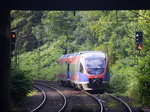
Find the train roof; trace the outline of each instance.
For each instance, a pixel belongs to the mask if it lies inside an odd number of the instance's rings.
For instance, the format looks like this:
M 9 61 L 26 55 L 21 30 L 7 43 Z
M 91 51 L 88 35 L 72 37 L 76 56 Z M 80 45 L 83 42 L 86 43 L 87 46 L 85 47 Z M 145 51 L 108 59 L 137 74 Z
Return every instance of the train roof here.
M 63 55 L 59 58 L 67 58 L 79 55 L 85 54 L 89 53 L 87 54 L 91 53 L 89 54 L 94 53 L 99 53 L 103 55 L 104 56 L 105 54 L 105 56 L 107 55 L 103 52 L 101 51 L 83 51 L 79 52 L 70 54 Z
M 83 52 L 79 52 L 79 54 L 92 53 L 105 53 L 101 51 L 81 51 Z
M 90 58 L 95 57 L 101 57 L 105 58 L 106 56 L 106 54 L 104 52 L 100 51 L 87 51 L 80 54 L 85 58 L 87 58 L 92 57 Z

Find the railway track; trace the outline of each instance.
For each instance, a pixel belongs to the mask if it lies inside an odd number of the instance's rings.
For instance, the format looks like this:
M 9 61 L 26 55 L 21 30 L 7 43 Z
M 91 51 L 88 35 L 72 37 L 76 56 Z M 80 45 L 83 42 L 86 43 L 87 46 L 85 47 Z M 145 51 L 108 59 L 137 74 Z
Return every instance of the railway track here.
M 63 100 L 63 104 L 61 103 L 60 102 L 57 107 L 57 104 L 55 105 L 57 108 L 57 110 L 53 110 L 53 111 L 53 112 L 63 112 L 65 110 L 67 102 L 66 98 L 63 94 L 62 92 L 61 92 L 57 89 L 49 85 L 38 83 L 36 82 L 34 86 L 36 88 L 40 91 L 41 91 L 43 95 L 43 99 L 39 105 L 37 107 L 30 111 L 31 112 L 46 112 L 47 111 L 48 112 L 48 110 L 46 109 L 45 110 L 43 109 L 46 105 L 47 102 L 46 102 L 48 99 L 48 95 L 45 94 L 47 94 L 45 90 L 44 91 L 43 86 L 45 89 L 45 87 L 50 89 L 53 90 L 53 95 L 54 94 L 56 94 L 57 91 L 58 94 L 57 95 L 59 94 Z M 49 108 L 51 106 L 52 105 L 48 105 L 50 106 L 45 108 Z M 52 110 L 51 110 L 49 109 L 49 112 L 52 111 Z M 54 90 L 55 92 L 55 93 L 54 93 Z M 61 108 L 60 106 L 61 104 Z
M 129 105 L 124 101 L 118 97 L 115 96 L 108 93 L 104 93 L 104 94 L 93 95 L 100 100 L 101 100 L 102 103 L 104 107 L 104 112 L 133 112 Z
M 97 105 L 97 107 L 96 112 L 129 112 L 133 112 L 129 105 L 124 101 L 121 99 L 115 96 L 108 93 L 102 94 L 93 94 L 82 90 L 78 91 L 80 90 L 77 91 L 73 89 L 66 87 L 62 87 L 59 83 L 51 82 L 53 83 L 47 82 L 41 82 L 42 84 L 40 85 L 50 87 L 50 85 L 52 89 L 53 88 L 55 87 L 55 89 L 58 88 L 62 91 L 64 91 L 68 90 L 68 95 L 70 94 L 69 91 L 71 91 L 80 92 L 80 91 L 84 94 L 86 94 L 86 96 L 84 95 L 79 95 L 75 96 L 73 95 L 74 97 L 78 97 L 79 98 L 76 102 L 81 98 L 81 99 L 85 99 L 82 97 L 87 97 L 89 96 L 93 98 L 89 98 L 87 99 L 91 99 L 89 102 L 93 103 L 93 104 Z M 61 112 L 65 110 L 63 109 L 69 107 L 70 103 L 73 103 L 75 107 L 71 107 L 73 108 L 77 108 L 75 109 L 79 108 L 77 109 L 81 110 L 79 109 L 83 107 L 75 106 L 76 104 L 73 102 L 75 101 L 70 100 L 70 102 L 67 103 L 68 104 L 66 107 L 66 98 L 64 100 L 65 102 L 63 107 L 62 105 L 62 109 L 59 109 L 61 110 L 57 112 Z M 64 111 L 66 112 L 78 112 L 71 109 L 67 111 L 67 109 Z M 94 112 L 96 111 L 91 110 L 89 111 L 87 112 Z M 88 102 L 86 102 L 87 100 L 85 101 L 85 105 Z M 39 83 L 40 81 L 39 82 L 37 81 L 36 83 Z M 69 98 L 70 99 L 70 97 L 73 97 L 71 96 L 69 96 Z M 83 105 L 84 105 L 84 104 L 80 103 Z M 93 99 L 95 100 L 91 100 Z
M 46 93 L 39 87 L 35 85 L 32 86 L 42 92 L 43 98 L 43 99 L 39 105 L 37 106 L 32 110 L 29 112 L 36 112 L 42 108 L 46 102 L 46 97 L 47 99 Z
M 90 96 L 95 99 L 98 103 L 100 107 L 100 108 L 99 112 L 105 112 L 104 106 L 103 105 L 100 99 L 97 97 L 85 91 L 81 90 L 82 92 Z
M 100 108 L 99 112 L 104 112 L 104 108 L 102 103 L 99 99 L 99 98 L 85 91 L 81 90 L 79 90 L 83 92 L 83 94 L 85 94 L 93 98 L 98 104 Z M 51 83 L 52 87 L 53 85 L 57 85 L 60 86 L 62 84 L 58 83 L 54 82 L 56 83 Z
M 99 96 L 91 94 L 85 91 L 81 90 L 82 92 L 92 97 L 98 102 L 100 107 L 100 111 L 99 112 L 116 112 L 114 111 L 119 112 L 133 112 L 129 105 L 124 101 L 121 99 L 115 96 L 108 93 L 104 93 L 109 96 L 114 100 L 118 102 L 116 103 L 120 104 L 118 106 L 120 107 L 118 109 L 120 110 L 116 111 L 116 110 L 111 111 L 111 109 L 108 110 L 107 107 L 106 109 L 103 103 L 105 99 L 101 99 Z M 122 106 L 119 106 L 120 105 Z
M 129 105 L 124 101 L 121 99 L 115 96 L 108 93 L 104 93 L 108 95 L 109 95 L 114 99 L 122 104 L 126 111 L 127 112 L 133 112 Z
M 91 108 L 90 111 L 87 110 L 88 112 L 93 112 L 94 111 L 95 112 L 104 112 L 104 108 L 101 101 L 96 97 L 93 95 L 88 93 L 88 92 L 80 90 L 75 90 L 71 88 L 63 87 L 64 88 L 66 88 L 61 90 L 63 91 L 67 91 L 65 89 L 69 90 L 70 91 L 75 91 L 73 92 L 70 92 L 74 94 L 74 92 L 77 93 L 75 92 L 79 93 L 78 92 L 81 94 L 74 97 L 78 97 L 78 101 L 81 97 L 79 96 L 81 95 L 83 97 L 88 97 L 88 99 L 91 99 L 90 102 L 91 100 L 90 104 L 94 103 L 93 104 L 93 105 L 97 105 L 97 109 L 93 110 L 93 111 L 92 110 Z M 38 82 L 45 83 L 54 87 L 58 88 L 62 88 L 62 87 L 61 84 L 56 82 L 51 82 L 43 81 L 45 82 L 41 81 L 35 81 Z M 78 107 L 77 105 L 77 108 L 74 104 L 74 107 L 71 108 L 69 112 L 73 112 L 71 111 L 76 112 L 79 110 L 80 111 L 84 111 L 82 112 L 87 111 L 85 110 L 80 110 L 80 108 L 87 108 L 85 107 Z M 70 108 L 71 103 L 74 103 L 74 101 L 70 101 L 72 102 L 68 102 L 68 104 L 67 108 Z M 86 101 L 85 103 L 84 101 L 85 104 L 83 104 L 81 103 L 83 106 L 86 105 Z M 68 96 L 70 94 L 68 91 Z M 68 110 L 64 111 L 67 112 L 68 112 Z M 84 100 L 84 98 L 81 99 Z

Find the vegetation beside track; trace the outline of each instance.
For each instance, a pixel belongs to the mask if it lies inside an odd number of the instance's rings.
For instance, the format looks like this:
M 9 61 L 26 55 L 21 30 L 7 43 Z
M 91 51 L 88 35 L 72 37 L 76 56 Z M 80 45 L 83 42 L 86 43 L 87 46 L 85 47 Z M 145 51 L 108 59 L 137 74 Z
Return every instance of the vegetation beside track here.
M 27 72 L 20 70 L 13 70 L 11 76 L 12 74 L 11 79 L 11 95 L 12 99 L 14 102 L 15 103 L 22 99 L 24 99 L 27 95 L 32 89 L 33 82 L 31 77 L 28 72 Z

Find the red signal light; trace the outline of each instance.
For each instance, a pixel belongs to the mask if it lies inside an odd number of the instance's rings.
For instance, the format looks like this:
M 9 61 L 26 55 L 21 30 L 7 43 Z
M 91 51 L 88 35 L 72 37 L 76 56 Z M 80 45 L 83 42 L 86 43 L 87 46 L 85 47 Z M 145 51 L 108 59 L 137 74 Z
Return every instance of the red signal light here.
M 16 41 L 16 32 L 11 32 L 11 43 L 15 43 Z
M 142 44 L 137 44 L 137 50 L 142 50 Z
M 16 35 L 12 34 L 14 35 L 11 35 L 11 37 L 16 38 Z
M 12 38 L 16 38 L 16 33 L 15 32 L 11 32 L 11 36 Z

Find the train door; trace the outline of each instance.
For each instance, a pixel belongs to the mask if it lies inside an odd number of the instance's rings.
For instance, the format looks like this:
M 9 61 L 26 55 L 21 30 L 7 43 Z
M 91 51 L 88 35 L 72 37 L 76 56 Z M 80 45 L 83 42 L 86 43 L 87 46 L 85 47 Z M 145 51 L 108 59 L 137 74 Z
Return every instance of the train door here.
M 67 79 L 70 80 L 70 65 L 71 64 L 67 63 Z

